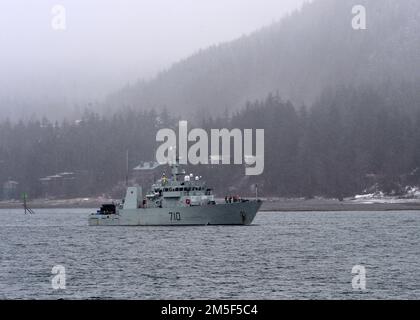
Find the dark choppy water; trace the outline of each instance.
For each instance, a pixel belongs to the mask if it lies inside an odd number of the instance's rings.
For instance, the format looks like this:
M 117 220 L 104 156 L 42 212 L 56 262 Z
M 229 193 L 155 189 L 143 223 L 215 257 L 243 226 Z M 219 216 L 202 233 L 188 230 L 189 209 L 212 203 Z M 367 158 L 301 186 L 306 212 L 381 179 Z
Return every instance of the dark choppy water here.
M 0 210 L 0 298 L 45 298 L 49 299 L 66 298 L 190 299 L 325 299 L 378 299 L 420 299 L 420 212 L 290 213 L 259 213 L 252 227 L 87 227 L 87 210 L 36 210 L 36 215 L 23 215 L 22 210 Z M 351 285 L 353 265 L 364 265 L 367 271 L 367 287 L 365 292 L 354 291 Z M 66 290 L 53 290 L 51 284 L 51 268 L 58 263 L 66 267 Z

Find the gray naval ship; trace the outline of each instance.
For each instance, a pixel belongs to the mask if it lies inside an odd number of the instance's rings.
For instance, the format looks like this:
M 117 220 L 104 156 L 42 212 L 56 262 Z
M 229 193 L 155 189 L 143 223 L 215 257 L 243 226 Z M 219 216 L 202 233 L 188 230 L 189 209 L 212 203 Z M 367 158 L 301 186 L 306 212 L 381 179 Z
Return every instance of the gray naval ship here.
M 250 225 L 254 219 L 262 204 L 262 200 L 249 200 L 236 197 L 226 197 L 224 203 L 216 203 L 212 190 L 208 188 L 202 179 L 185 174 L 185 171 L 179 169 L 179 165 L 177 161 L 171 165 L 173 175 L 169 178 L 164 175 L 152 186 L 150 191 L 143 196 L 142 187 L 128 187 L 125 198 L 120 203 L 105 204 L 95 213 L 89 215 L 89 225 L 94 226 L 175 226 L 198 225 Z

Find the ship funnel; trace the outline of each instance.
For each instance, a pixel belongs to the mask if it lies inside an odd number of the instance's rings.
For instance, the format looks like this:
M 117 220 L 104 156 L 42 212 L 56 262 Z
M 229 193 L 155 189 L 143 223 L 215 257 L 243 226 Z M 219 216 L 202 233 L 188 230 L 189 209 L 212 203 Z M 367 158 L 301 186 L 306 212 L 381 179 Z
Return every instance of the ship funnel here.
M 142 199 L 142 188 L 140 187 L 128 187 L 124 201 L 124 205 L 123 208 L 126 209 L 136 209 L 140 208 L 141 203 Z

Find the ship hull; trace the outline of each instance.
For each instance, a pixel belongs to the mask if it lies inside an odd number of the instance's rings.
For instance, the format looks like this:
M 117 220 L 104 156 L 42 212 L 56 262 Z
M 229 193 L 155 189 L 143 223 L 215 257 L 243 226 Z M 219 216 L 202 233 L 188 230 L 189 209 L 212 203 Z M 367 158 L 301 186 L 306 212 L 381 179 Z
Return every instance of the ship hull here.
M 177 207 L 173 208 L 146 208 L 126 210 L 120 209 L 117 214 L 105 215 L 92 214 L 89 218 L 89 225 L 94 226 L 178 226 L 201 225 L 250 225 L 254 219 L 263 202 L 260 201 L 248 201 L 242 202 L 202 206 Z

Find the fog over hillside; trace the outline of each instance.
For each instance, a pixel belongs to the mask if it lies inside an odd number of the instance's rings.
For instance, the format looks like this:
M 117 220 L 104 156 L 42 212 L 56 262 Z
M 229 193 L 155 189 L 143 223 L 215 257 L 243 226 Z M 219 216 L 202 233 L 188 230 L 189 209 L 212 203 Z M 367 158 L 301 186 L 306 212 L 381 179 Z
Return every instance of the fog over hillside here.
M 126 175 L 134 184 L 136 175 L 125 170 L 154 160 L 157 147 L 156 132 L 162 128 L 176 128 L 180 117 L 189 120 L 188 128 L 199 127 L 209 131 L 214 128 L 264 129 L 265 140 L 264 171 L 258 177 L 245 176 L 242 165 L 214 167 L 205 165 L 186 170 L 199 173 L 223 195 L 234 190 L 242 194 L 252 194 L 250 186 L 257 184 L 262 195 L 311 198 L 318 196 L 342 199 L 364 193 L 404 197 L 420 188 L 420 57 L 420 3 L 414 0 L 392 1 L 317 0 L 303 6 L 302 10 L 247 36 L 202 50 L 180 61 L 150 80 L 145 79 L 117 90 L 104 101 L 86 102 L 87 93 L 94 95 L 93 87 L 106 91 L 99 83 L 120 82 L 128 73 L 122 72 L 109 76 L 121 62 L 121 56 L 110 57 L 114 51 L 98 54 L 103 48 L 77 47 L 64 59 L 64 52 L 55 59 L 40 56 L 41 47 L 30 60 L 23 60 L 20 71 L 3 74 L 2 93 L 20 92 L 3 96 L 0 130 L 0 186 L 11 181 L 16 186 L 14 195 L 25 192 L 36 198 L 55 197 L 60 198 L 94 196 L 105 194 L 116 196 L 124 192 Z M 352 6 L 363 2 L 367 11 L 367 30 L 354 30 L 352 24 Z M 106 39 L 122 49 L 125 40 L 111 33 Z M 39 68 L 43 65 L 51 65 L 49 76 Z M 5 49 L 9 61 L 13 61 L 12 52 Z M 85 61 L 92 61 L 92 65 L 84 71 Z M 16 66 L 11 63 L 5 69 L 13 71 Z M 132 74 L 142 74 L 133 67 Z M 8 121 L 12 110 L 16 116 Z M 176 50 L 167 55 L 174 58 Z M 85 49 L 87 54 L 75 54 Z M 14 81 L 23 85 L 14 87 Z M 58 182 L 63 185 L 59 188 L 54 185 Z M 67 118 L 56 122 L 60 116 Z M 57 46 L 57 53 L 64 48 Z M 57 43 L 65 40 L 57 37 Z M 155 53 L 163 53 L 157 47 Z
M 117 2 L 110 0 L 63 0 L 58 2 L 53 0 L 2 0 L 0 4 L 0 119 L 10 117 L 14 119 L 37 117 L 59 118 L 77 113 L 86 107 L 93 108 L 110 93 L 115 92 L 129 83 L 134 83 L 139 79 L 148 80 L 173 63 L 190 55 L 200 49 L 218 43 L 232 40 L 279 19 L 286 13 L 298 7 L 305 0 L 228 0 L 197 1 L 189 0 L 159 0 L 122 0 Z M 55 16 L 51 9 L 58 4 L 65 8 L 66 30 L 54 30 L 51 25 Z
M 124 176 L 126 150 L 131 156 L 130 166 L 134 167 L 141 161 L 153 161 L 156 148 L 156 131 L 160 128 L 176 127 L 180 117 L 191 121 L 189 125 L 205 128 L 264 128 L 267 150 L 264 173 L 253 180 L 243 176 L 242 168 L 224 168 L 217 172 L 203 172 L 215 186 L 249 192 L 248 185 L 259 183 L 262 192 L 271 195 L 312 197 L 317 195 L 341 198 L 369 190 L 402 195 L 408 186 L 420 186 L 420 151 L 418 142 L 420 135 L 420 2 L 413 0 L 392 1 L 356 0 L 317 0 L 304 5 L 301 10 L 248 35 L 200 50 L 174 64 L 154 77 L 124 85 L 133 73 L 134 78 L 147 74 L 134 67 L 126 72 L 117 66 L 132 64 L 152 70 L 159 64 L 134 63 L 131 59 L 147 47 L 144 41 L 130 51 L 127 46 L 136 42 L 134 38 L 121 39 L 109 29 L 103 39 L 95 39 L 92 43 L 109 42 L 105 47 L 88 46 L 86 41 L 97 34 L 93 32 L 82 41 L 74 38 L 69 24 L 69 34 L 62 35 L 54 34 L 56 47 L 48 56 L 44 47 L 36 49 L 35 43 L 46 44 L 45 39 L 33 39 L 33 56 L 24 52 L 13 59 L 13 51 L 8 47 L 4 52 L 3 70 L 9 71 L 1 75 L 0 116 L 0 183 L 13 179 L 37 196 L 42 196 L 41 179 L 63 172 L 78 172 L 79 183 L 65 196 L 109 192 Z M 163 47 L 148 48 L 150 54 L 156 53 L 155 62 L 164 56 L 168 59 L 200 43 L 189 39 L 190 46 L 177 45 L 179 38 L 168 42 L 175 48 L 165 56 Z M 354 5 L 362 3 L 367 9 L 367 30 L 355 30 L 352 25 Z M 159 31 L 170 34 L 169 20 Z M 105 96 L 109 92 L 114 92 L 103 101 L 96 97 Z M 24 41 L 18 45 L 24 49 L 28 44 Z M 24 28 L 15 32 L 32 33 Z M 42 70 L 42 66 L 51 66 L 49 71 Z M 118 19 L 108 11 L 108 18 Z M 103 48 L 118 48 L 108 52 Z M 72 46 L 74 51 L 64 51 Z M 149 35 L 156 37 L 156 30 Z
M 261 99 L 270 92 L 278 92 L 280 96 L 296 103 L 311 105 L 324 89 L 340 85 L 353 85 L 368 84 L 378 86 L 414 81 L 420 76 L 420 2 L 416 0 L 386 0 L 382 1 L 370 0 L 317 0 L 312 3 L 304 5 L 303 9 L 271 25 L 248 36 L 203 50 L 181 61 L 168 70 L 160 73 L 153 81 L 139 83 L 133 86 L 127 86 L 112 96 L 108 101 L 108 108 L 118 108 L 122 106 L 130 106 L 136 108 L 167 108 L 174 113 L 205 116 L 215 113 L 220 114 L 227 110 L 235 110 L 244 106 L 247 100 Z M 353 30 L 352 25 L 352 7 L 363 3 L 367 11 L 367 30 Z

